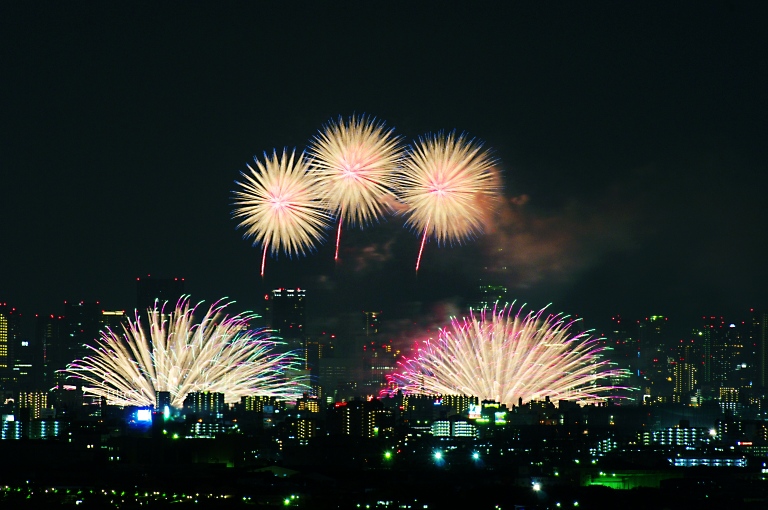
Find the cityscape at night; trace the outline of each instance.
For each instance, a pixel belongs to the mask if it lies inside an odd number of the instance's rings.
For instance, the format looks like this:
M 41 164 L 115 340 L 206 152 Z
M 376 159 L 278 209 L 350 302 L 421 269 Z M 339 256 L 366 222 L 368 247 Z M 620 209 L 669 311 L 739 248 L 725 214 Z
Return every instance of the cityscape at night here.
M 373 509 L 768 508 L 768 220 L 765 134 L 768 130 L 768 10 L 761 2 L 702 2 L 390 2 L 180 3 L 10 2 L 0 5 L 0 90 L 3 96 L 0 286 L 0 509 L 50 506 L 127 509 L 143 507 Z

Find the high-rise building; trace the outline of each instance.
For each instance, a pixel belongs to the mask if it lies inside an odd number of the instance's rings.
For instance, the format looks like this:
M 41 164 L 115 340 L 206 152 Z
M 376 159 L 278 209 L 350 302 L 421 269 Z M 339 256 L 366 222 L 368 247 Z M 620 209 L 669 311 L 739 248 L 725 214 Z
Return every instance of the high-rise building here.
M 127 323 L 126 320 L 127 316 L 125 310 L 102 310 L 100 320 L 100 331 L 110 330 L 119 336 L 123 335 L 123 326 Z
M 751 309 L 751 337 L 756 345 L 755 350 L 758 358 L 757 365 L 757 378 L 756 385 L 762 388 L 768 388 L 768 312 Z
M 140 314 L 144 314 L 148 309 L 153 309 L 156 300 L 161 304 L 167 302 L 172 311 L 178 301 L 184 294 L 184 288 L 185 282 L 184 278 L 159 278 L 148 275 L 145 277 L 136 279 L 137 285 L 137 297 L 136 308 Z
M 481 281 L 477 288 L 477 293 L 474 300 L 469 303 L 469 307 L 475 310 L 480 310 L 484 308 L 492 308 L 497 305 L 501 307 L 508 305 L 508 298 L 507 289 L 505 286 L 495 283 L 486 283 Z
M 224 412 L 226 406 L 224 397 L 224 393 L 214 392 L 190 392 L 185 397 L 183 405 L 185 412 L 197 414 L 215 415 L 219 415 Z
M 56 383 L 55 378 L 56 370 L 62 367 L 64 356 L 63 351 L 62 338 L 64 330 L 64 316 L 49 314 L 51 315 L 36 315 L 35 320 L 34 345 L 37 350 L 36 357 L 37 363 L 34 367 L 36 384 L 42 389 L 51 389 Z
M 303 344 L 305 321 L 305 308 L 306 290 L 298 288 L 294 289 L 279 288 L 271 291 L 271 300 L 270 307 L 271 315 L 270 328 L 274 330 L 276 334 L 285 340 L 289 345 L 291 349 L 300 349 L 304 347 Z
M 336 403 L 329 412 L 328 421 L 330 434 L 337 434 L 369 438 L 376 437 L 380 433 L 391 429 L 393 425 L 392 412 L 384 407 L 383 403 L 377 399 L 362 401 L 357 400 Z
M 701 383 L 707 385 L 712 384 L 716 386 L 721 385 L 723 376 L 720 357 L 725 334 L 725 322 L 723 317 L 709 316 L 702 317 L 701 345 L 703 360 Z
M 20 391 L 18 395 L 17 406 L 19 413 L 23 415 L 26 414 L 26 419 L 40 419 L 44 409 L 48 408 L 48 391 Z
M 650 388 L 653 396 L 666 395 L 672 396 L 671 376 L 671 362 L 674 356 L 667 341 L 666 334 L 667 317 L 662 316 L 650 316 L 638 322 L 639 352 L 639 369 L 646 388 Z
M 13 373 L 12 378 L 20 390 L 28 390 L 37 389 L 36 372 L 35 364 L 39 363 L 36 346 L 29 338 L 18 338 L 15 343 L 12 349 L 14 353 Z
M 74 302 L 66 301 L 64 308 L 62 348 L 63 359 L 61 359 L 57 369 L 61 369 L 74 360 L 81 359 L 90 353 L 87 345 L 95 345 L 95 340 L 99 338 L 102 327 L 102 309 L 98 301 L 89 303 L 84 301 Z
M 379 334 L 379 316 L 381 312 L 375 312 L 365 311 L 363 312 L 365 323 L 365 336 L 368 337 Z
M 697 348 L 693 340 L 681 341 L 678 349 L 677 358 L 674 363 L 674 401 L 687 404 L 690 402 L 689 397 L 697 386 L 697 371 L 700 364 L 700 355 Z
M 20 339 L 20 314 L 15 308 L 10 306 L 6 303 L 0 303 L 0 388 L 4 388 L 8 389 L 14 382 L 13 376 L 14 352 L 14 348 Z

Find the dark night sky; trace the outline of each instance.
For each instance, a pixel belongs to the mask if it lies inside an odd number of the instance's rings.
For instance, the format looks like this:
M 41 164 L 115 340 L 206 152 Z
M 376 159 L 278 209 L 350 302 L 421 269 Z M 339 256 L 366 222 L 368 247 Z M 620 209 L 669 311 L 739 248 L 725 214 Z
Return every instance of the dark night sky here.
M 584 316 L 588 326 L 599 326 L 614 312 L 632 318 L 661 313 L 687 328 L 703 313 L 740 319 L 749 307 L 768 308 L 766 133 L 768 114 L 767 16 L 763 2 L 466 2 L 404 2 L 3 2 L 0 6 L 1 179 L 0 298 L 27 314 L 63 312 L 63 300 L 99 300 L 107 308 L 133 308 L 136 276 L 183 276 L 194 300 L 231 297 L 248 310 L 259 306 L 264 291 L 279 285 L 307 287 L 314 318 L 363 308 L 382 309 L 392 317 L 451 313 L 481 278 L 506 283 L 518 300 Z M 259 250 L 243 239 L 230 215 L 233 184 L 255 155 L 285 147 L 301 149 L 328 119 L 357 113 L 375 115 L 409 140 L 430 131 L 457 129 L 482 139 L 500 161 L 507 201 L 485 235 L 458 247 L 428 246 L 418 278 L 413 270 L 419 240 L 396 217 L 362 231 L 345 231 L 341 263 L 334 268 L 331 242 L 306 258 L 268 260 L 266 281 L 259 277 Z

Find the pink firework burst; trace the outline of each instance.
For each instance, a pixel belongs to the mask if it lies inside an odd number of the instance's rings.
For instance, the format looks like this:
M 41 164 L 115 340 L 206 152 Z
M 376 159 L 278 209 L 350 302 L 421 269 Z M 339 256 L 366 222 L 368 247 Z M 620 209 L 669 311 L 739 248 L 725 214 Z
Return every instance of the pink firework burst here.
M 522 398 L 524 402 L 550 397 L 556 400 L 593 400 L 622 388 L 614 385 L 599 386 L 600 381 L 623 378 L 628 375 L 626 371 L 613 368 L 611 363 L 602 356 L 604 349 L 596 338 L 590 337 L 588 333 L 571 334 L 570 329 L 574 321 L 562 314 L 547 314 L 545 309 L 523 315 L 522 307 L 515 312 L 512 305 L 501 309 L 485 309 L 462 320 L 453 318 L 449 327 L 440 330 L 437 341 L 425 341 L 416 358 L 402 360 L 399 371 L 387 376 L 391 391 L 401 390 L 406 393 L 470 395 L 502 402 L 510 406 Z
M 428 237 L 434 237 L 438 243 L 459 242 L 483 231 L 484 224 L 498 199 L 499 187 L 498 175 L 494 168 L 495 161 L 480 144 L 461 135 L 457 137 L 454 132 L 445 136 L 439 133 L 427 135 L 412 145 L 403 163 L 399 178 L 397 191 L 400 201 L 405 204 L 406 225 L 423 234 L 416 266 L 418 272 L 424 246 Z
M 268 248 L 276 255 L 281 249 L 288 255 L 303 254 L 314 247 L 315 242 L 321 240 L 330 218 L 322 204 L 316 177 L 308 172 L 308 162 L 303 153 L 296 159 L 294 150 L 289 156 L 285 150 L 279 158 L 275 150 L 270 158 L 265 152 L 264 163 L 255 158 L 258 171 L 248 165 L 249 173 L 240 173 L 244 178 L 244 182 L 236 182 L 241 189 L 234 192 L 234 218 L 242 218 L 238 226 L 246 229 L 244 237 L 252 237 L 254 244 L 261 244 L 263 248 L 261 275 L 263 275 Z
M 338 260 L 339 245 L 342 223 L 363 225 L 381 217 L 394 201 L 393 191 L 397 169 L 402 153 L 400 138 L 394 135 L 392 129 L 386 129 L 384 123 L 368 118 L 351 116 L 346 123 L 340 117 L 337 122 L 330 121 L 312 141 L 308 151 L 312 157 L 311 166 L 321 185 L 322 198 L 332 214 L 339 217 L 335 256 Z

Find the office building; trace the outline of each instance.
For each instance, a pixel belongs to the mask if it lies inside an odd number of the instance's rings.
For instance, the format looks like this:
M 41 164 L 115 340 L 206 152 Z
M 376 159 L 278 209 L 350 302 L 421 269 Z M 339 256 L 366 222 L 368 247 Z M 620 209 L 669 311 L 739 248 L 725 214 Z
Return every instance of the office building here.
M 17 310 L 6 303 L 0 303 L 0 388 L 7 388 L 15 382 L 13 378 L 14 348 L 20 339 L 20 320 L 21 316 Z
M 305 308 L 306 290 L 298 288 L 294 289 L 279 288 L 272 291 L 269 305 L 270 313 L 270 328 L 274 330 L 276 334 L 287 342 L 292 349 L 303 347 L 303 340 L 305 329 Z
M 153 309 L 157 300 L 161 306 L 166 301 L 172 312 L 179 299 L 184 295 L 185 289 L 185 282 L 184 278 L 160 278 L 147 275 L 146 277 L 138 278 L 136 280 L 137 297 L 136 308 L 142 316 L 149 309 Z

